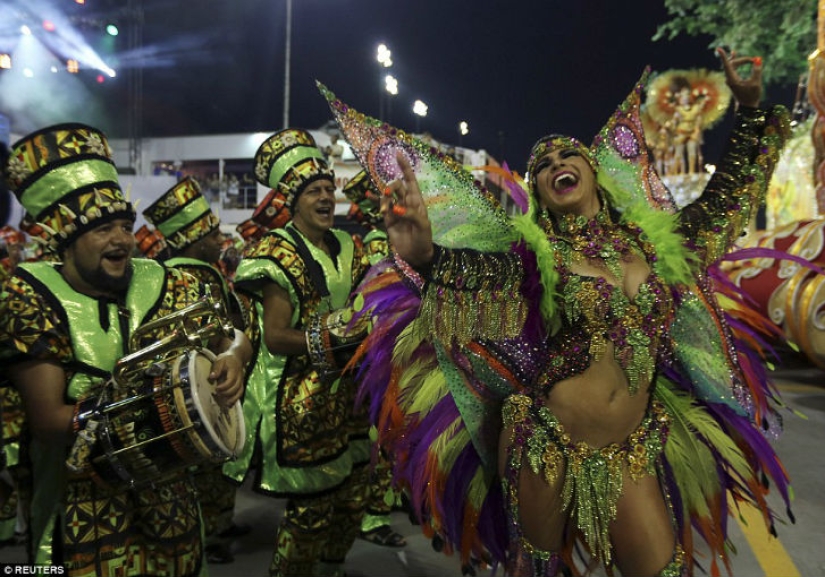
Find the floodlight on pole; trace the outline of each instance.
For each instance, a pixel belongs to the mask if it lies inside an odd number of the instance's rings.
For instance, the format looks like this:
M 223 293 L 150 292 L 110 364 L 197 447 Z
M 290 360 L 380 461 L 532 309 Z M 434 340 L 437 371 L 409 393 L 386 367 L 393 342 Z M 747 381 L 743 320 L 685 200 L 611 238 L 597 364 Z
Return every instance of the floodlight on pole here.
M 377 49 L 377 54 L 376 59 L 383 67 L 387 68 L 392 66 L 391 52 L 385 44 L 380 44 Z
M 106 32 L 111 36 L 116 36 L 119 34 L 119 30 L 117 25 L 113 23 L 109 23 L 106 27 Z
M 376 55 L 376 59 L 383 68 L 388 68 L 392 66 L 391 52 L 387 46 L 383 43 L 378 45 Z M 384 90 L 379 90 L 379 119 L 385 120 L 385 97 Z M 385 84 L 386 91 L 389 92 L 389 88 Z
M 398 95 L 398 80 L 391 75 L 387 75 L 385 78 L 385 88 L 387 92 L 393 95 Z
M 459 130 L 459 146 L 463 146 L 463 137 L 469 133 L 469 127 L 467 121 L 461 121 L 458 126 Z
M 420 100 L 416 100 L 413 105 L 412 111 L 416 116 L 416 132 L 420 132 L 420 119 L 427 115 L 428 110 L 428 106 L 424 102 Z

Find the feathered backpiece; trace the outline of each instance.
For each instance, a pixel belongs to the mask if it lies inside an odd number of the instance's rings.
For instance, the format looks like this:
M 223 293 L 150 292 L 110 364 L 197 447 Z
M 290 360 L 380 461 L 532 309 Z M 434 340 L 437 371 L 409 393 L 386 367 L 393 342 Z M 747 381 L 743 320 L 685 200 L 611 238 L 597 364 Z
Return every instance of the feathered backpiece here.
M 406 132 L 358 112 L 337 98 L 326 86 L 318 81 L 317 86 L 327 101 L 342 132 L 362 166 L 369 171 L 373 182 L 382 190 L 392 181 L 402 176 L 397 161 L 397 154 L 402 152 L 413 168 L 426 204 L 435 242 L 442 246 L 453 248 L 473 247 L 482 250 L 505 250 L 515 236 L 504 210 L 495 197 L 455 160 L 433 147 L 422 142 Z

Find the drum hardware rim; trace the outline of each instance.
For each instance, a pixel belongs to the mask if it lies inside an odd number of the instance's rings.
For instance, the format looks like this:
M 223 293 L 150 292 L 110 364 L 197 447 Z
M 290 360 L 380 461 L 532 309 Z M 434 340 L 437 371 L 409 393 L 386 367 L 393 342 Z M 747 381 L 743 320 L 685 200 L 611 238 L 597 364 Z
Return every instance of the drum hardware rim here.
M 220 407 L 222 413 L 228 414 L 234 411 L 238 413 L 236 417 L 240 429 L 234 447 L 230 447 L 218 436 L 211 424 L 207 425 L 208 417 L 200 401 L 200 397 L 193 394 L 188 400 L 184 398 L 184 405 L 189 405 L 190 402 L 203 428 L 211 434 L 205 439 L 195 435 L 189 435 L 190 442 L 198 446 L 202 447 L 212 455 L 227 460 L 236 459 L 245 442 L 245 418 L 238 402 L 228 408 Z M 207 349 L 194 349 L 178 356 L 175 361 L 181 381 L 189 384 L 190 389 L 194 388 L 194 376 L 190 370 L 190 362 L 196 357 L 187 358 L 187 362 L 183 364 L 182 359 L 193 353 L 205 356 L 212 364 L 218 356 Z
M 131 446 L 118 449 L 114 449 L 110 452 L 106 452 L 106 456 L 115 456 L 128 451 L 146 446 L 155 442 L 191 429 L 195 428 L 195 423 L 177 429 L 157 435 L 156 436 L 146 440 L 137 442 Z M 104 457 L 101 455 L 93 459 L 93 461 L 97 462 Z M 104 430 L 108 436 L 108 427 L 104 426 Z
M 102 415 L 101 421 L 99 425 L 101 434 L 100 436 L 104 451 L 104 456 L 95 457 L 91 459 L 91 464 L 96 464 L 105 456 L 114 471 L 122 480 L 130 485 L 130 487 L 134 487 L 136 483 L 134 476 L 130 474 L 125 466 L 117 456 L 117 454 L 120 450 L 115 449 L 110 434 L 110 428 L 111 422 L 106 415 Z M 102 481 L 109 486 L 113 486 L 107 480 Z
M 202 371 L 196 371 L 195 359 L 203 363 L 202 355 L 214 364 L 215 354 L 202 346 L 207 340 L 217 336 L 232 338 L 237 333 L 227 317 L 224 305 L 207 291 L 203 297 L 179 310 L 134 329 L 129 342 L 132 352 L 116 362 L 111 375 L 95 406 L 75 417 L 75 428 L 90 419 L 98 419 L 101 455 L 91 456 L 92 474 L 102 485 L 117 489 L 121 482 L 131 488 L 148 485 L 179 473 L 182 469 L 220 463 L 236 458 L 245 440 L 244 416 L 238 402 L 226 410 L 227 416 L 234 416 L 238 430 L 232 449 L 223 439 L 212 425 L 212 414 L 201 401 L 204 382 L 198 382 Z M 136 419 L 121 422 L 121 417 L 130 418 L 129 408 L 137 403 L 151 403 L 147 409 L 161 422 L 149 432 L 154 436 L 138 441 L 136 437 Z M 146 454 L 144 448 L 165 442 L 171 450 L 162 462 Z M 156 339 L 153 333 L 163 327 L 169 327 L 162 338 Z M 140 342 L 153 341 L 149 346 L 139 349 Z M 106 474 L 98 467 L 104 464 L 111 473 Z M 195 398 L 186 399 L 190 392 Z
M 129 342 L 130 350 L 135 351 L 118 360 L 112 373 L 112 378 L 116 385 L 121 386 L 129 381 L 126 376 L 132 377 L 142 369 L 142 363 L 151 358 L 172 350 L 198 348 L 205 339 L 218 335 L 222 335 L 227 338 L 232 338 L 235 334 L 234 326 L 227 320 L 228 316 L 222 301 L 216 299 L 211 295 L 211 291 L 207 290 L 204 296 L 193 303 L 170 314 L 140 326 L 133 333 Z M 178 325 L 170 333 L 144 348 L 138 348 L 142 339 L 153 330 L 174 324 Z M 207 317 L 206 325 L 200 327 L 194 326 L 194 318 Z
M 157 478 L 140 480 L 127 469 L 119 457 L 123 454 L 140 449 L 153 443 L 184 432 L 188 429 L 192 429 L 194 425 L 183 427 L 119 449 L 115 449 L 112 444 L 107 423 L 102 430 L 105 446 L 103 455 L 99 455 L 91 459 L 92 464 L 109 464 L 122 480 L 132 488 L 152 484 L 157 481 L 165 479 L 184 469 L 191 467 L 198 467 L 208 460 L 212 464 L 219 464 L 228 460 L 224 455 L 218 455 L 213 452 L 209 454 L 213 457 L 200 463 L 187 463 L 182 460 L 180 466 L 173 467 L 165 471 L 161 471 L 144 453 L 143 457 L 157 470 Z M 103 480 L 106 485 L 113 486 L 110 482 Z

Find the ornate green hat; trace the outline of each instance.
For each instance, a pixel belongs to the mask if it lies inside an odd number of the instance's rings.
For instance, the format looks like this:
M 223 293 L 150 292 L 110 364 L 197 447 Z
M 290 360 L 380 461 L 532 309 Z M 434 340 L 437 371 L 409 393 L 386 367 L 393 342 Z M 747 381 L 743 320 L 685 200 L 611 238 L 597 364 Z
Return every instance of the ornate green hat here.
M 9 187 L 32 218 L 45 231 L 47 248 L 60 252 L 83 233 L 106 222 L 119 218 L 135 219 L 135 211 L 121 191 L 111 149 L 104 134 L 95 128 L 81 124 L 74 123 L 50 126 L 26 136 L 13 144 L 5 175 Z
M 290 128 L 279 131 L 268 138 L 259 148 L 254 157 L 255 176 L 258 181 L 265 186 L 281 191 L 286 198 L 286 208 L 292 211 L 296 199 L 306 186 L 315 180 L 324 179 L 334 180 L 334 172 L 329 166 L 322 151 L 318 148 L 314 139 L 310 133 L 302 129 Z
M 204 237 L 215 229 L 219 227 L 220 221 L 211 209 L 209 203 L 201 193 L 200 185 L 190 177 L 186 177 L 168 190 L 142 212 L 147 221 L 158 229 L 173 249 L 182 250 Z

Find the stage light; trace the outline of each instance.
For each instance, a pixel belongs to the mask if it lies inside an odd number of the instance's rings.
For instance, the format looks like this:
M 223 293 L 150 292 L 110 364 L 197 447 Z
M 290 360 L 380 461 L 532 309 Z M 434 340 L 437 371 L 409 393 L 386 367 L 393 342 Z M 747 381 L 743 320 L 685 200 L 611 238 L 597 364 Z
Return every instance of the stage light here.
M 43 28 L 47 31 L 51 32 L 55 32 L 55 27 L 54 23 L 48 20 L 44 20 L 42 23 Z
M 30 28 L 26 25 L 22 25 L 20 29 L 20 32 L 24 35 L 31 35 L 32 33 Z
M 82 4 L 81 5 L 85 4 L 85 0 L 76 0 L 74 1 L 78 4 Z
M 67 70 L 69 73 L 76 74 L 79 72 L 79 64 L 77 60 L 73 59 L 69 59 L 67 62 Z
M 23 69 L 23 75 L 27 78 L 31 78 L 35 75 L 32 69 L 27 67 Z
M 0 69 L 11 69 L 12 65 L 11 60 L 11 56 L 8 54 L 0 54 Z
M 97 83 L 101 84 L 103 83 L 105 79 L 104 75 L 100 74 L 98 74 L 96 78 Z
M 111 23 L 106 26 L 106 31 L 109 35 L 113 36 L 117 36 L 119 34 L 119 30 L 116 24 L 112 23 Z

